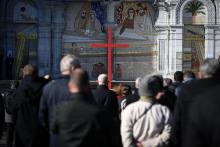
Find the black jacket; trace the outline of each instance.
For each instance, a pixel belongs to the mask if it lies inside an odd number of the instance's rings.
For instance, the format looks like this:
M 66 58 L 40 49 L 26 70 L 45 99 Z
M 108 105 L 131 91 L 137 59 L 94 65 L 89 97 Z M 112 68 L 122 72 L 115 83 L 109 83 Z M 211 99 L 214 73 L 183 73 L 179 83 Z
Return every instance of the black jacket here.
M 40 103 L 39 118 L 41 123 L 45 126 L 46 124 L 47 128 L 50 123 L 50 119 L 51 121 L 52 117 L 51 115 L 53 111 L 55 106 L 61 102 L 64 101 L 68 100 L 71 95 L 68 88 L 69 76 L 63 76 L 58 79 L 50 81 L 44 88 L 43 90 L 42 97 Z
M 189 125 L 188 118 L 190 113 L 189 110 L 191 106 L 191 104 L 199 99 L 197 96 L 202 94 L 206 92 L 216 86 L 220 84 L 220 79 L 213 78 L 209 78 L 207 79 L 203 79 L 195 81 L 190 84 L 187 84 L 182 86 L 180 94 L 177 100 L 174 112 L 174 123 L 172 128 L 171 139 L 174 146 L 178 147 L 182 147 L 184 138 L 186 136 L 185 131 L 188 125 Z
M 111 114 L 112 112 L 113 117 L 118 117 L 119 113 L 118 115 L 118 103 L 116 95 L 113 91 L 109 90 L 107 86 L 103 85 L 99 86 L 98 86 L 96 90 L 95 90 L 93 94 L 94 94 L 94 98 L 96 102 L 99 106 L 104 106 L 104 108 L 106 108 Z
M 121 101 L 121 110 L 123 110 L 130 104 L 135 102 L 139 100 L 139 98 L 140 98 L 138 93 L 138 89 L 135 89 L 134 93 L 127 96 Z
M 220 119 L 219 115 L 220 109 L 220 95 L 219 91 L 220 89 L 220 85 L 219 85 L 201 94 L 196 97 L 200 100 L 194 102 L 196 103 L 192 103 L 190 110 L 189 120 L 189 124 L 186 129 L 186 135 L 183 141 L 183 147 L 219 147 L 220 145 L 220 138 L 219 140 L 220 132 Z
M 15 92 L 15 96 L 12 102 L 12 114 L 15 120 L 16 139 L 17 145 L 19 147 L 30 147 L 47 146 L 47 135 L 44 130 L 43 128 L 40 124 L 38 118 L 39 105 L 40 99 L 42 92 L 43 87 L 46 83 L 47 81 L 42 78 L 34 78 L 27 76 L 22 80 L 21 85 Z
M 59 104 L 54 112 L 52 123 L 52 130 L 59 135 L 62 143 L 62 147 L 90 147 L 88 146 L 95 147 L 107 147 L 111 146 L 113 134 L 112 133 L 113 129 L 112 124 L 113 126 L 113 119 L 109 112 L 98 108 L 97 106 L 88 101 L 88 97 L 83 93 L 74 94 L 70 101 L 63 102 Z
M 2 128 L 4 121 L 4 103 L 3 98 L 0 93 L 0 138 L 1 140 L 2 132 Z

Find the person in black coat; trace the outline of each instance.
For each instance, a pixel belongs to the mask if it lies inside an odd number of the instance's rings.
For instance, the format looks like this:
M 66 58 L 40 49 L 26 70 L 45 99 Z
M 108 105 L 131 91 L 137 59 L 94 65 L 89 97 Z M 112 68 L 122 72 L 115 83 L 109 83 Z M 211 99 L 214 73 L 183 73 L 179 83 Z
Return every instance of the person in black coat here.
M 44 88 L 41 100 L 40 102 L 39 119 L 42 125 L 49 131 L 50 135 L 50 147 L 56 147 L 60 146 L 59 143 L 60 143 L 59 138 L 56 134 L 54 134 L 49 130 L 51 130 L 50 126 L 51 122 L 53 116 L 52 115 L 53 112 L 55 107 L 60 103 L 64 101 L 68 101 L 71 96 L 71 94 L 68 88 L 69 77 L 72 70 L 74 70 L 78 68 L 80 68 L 80 62 L 78 58 L 73 55 L 66 55 L 61 59 L 60 64 L 61 77 L 55 80 L 50 81 Z
M 2 128 L 4 121 L 4 103 L 2 95 L 0 93 L 0 140 L 2 136 L 3 131 L 2 133 L 2 130 L 4 128 Z
M 46 83 L 46 80 L 37 76 L 37 72 L 35 67 L 31 65 L 26 65 L 23 70 L 23 78 L 19 87 L 15 92 L 15 96 L 12 100 L 11 105 L 12 103 L 11 110 L 12 114 L 15 121 L 16 146 L 17 147 L 45 147 L 49 144 L 48 143 L 47 135 L 43 128 L 40 124 L 38 120 L 38 116 L 39 104 L 42 91 L 43 87 Z
M 73 73 L 69 84 L 69 88 L 73 95 L 69 101 L 63 102 L 59 104 L 56 108 L 54 112 L 52 123 L 52 128 L 53 132 L 59 134 L 61 141 L 61 146 L 64 147 L 108 147 L 112 146 L 113 129 L 112 124 L 113 126 L 113 120 L 112 116 L 109 112 L 102 109 L 93 103 L 88 99 L 90 99 L 87 94 L 90 90 L 89 85 L 89 80 L 87 72 L 81 69 L 76 69 Z
M 135 86 L 134 93 L 127 96 L 121 101 L 121 109 L 122 111 L 130 104 L 135 102 L 139 100 L 140 97 L 139 96 L 138 90 L 140 85 L 141 79 L 139 76 L 135 81 Z
M 178 92 L 176 89 L 181 86 L 184 79 L 184 75 L 182 71 L 176 71 L 174 74 L 174 82 L 168 87 L 168 91 L 169 90 L 177 96 L 178 96 L 179 93 Z
M 118 119 L 119 115 L 118 109 L 119 111 L 118 104 L 118 103 L 116 95 L 117 94 L 110 90 L 109 91 L 107 84 L 108 86 L 108 78 L 106 74 L 100 74 L 98 77 L 98 86 L 96 90 L 94 90 L 93 95 L 94 93 L 94 98 L 96 102 L 99 106 L 102 106 L 112 114 L 114 118 Z
M 172 145 L 178 147 L 182 147 L 184 142 L 184 138 L 186 137 L 186 128 L 188 127 L 189 123 L 188 121 L 189 119 L 191 104 L 195 102 L 196 101 L 200 101 L 199 97 L 196 96 L 201 95 L 212 89 L 214 87 L 220 84 L 220 80 L 218 77 L 220 73 L 220 62 L 215 59 L 206 59 L 202 65 L 201 63 L 200 70 L 200 76 L 202 79 L 195 81 L 194 81 L 190 84 L 186 84 L 182 86 L 180 94 L 177 99 L 177 100 L 174 112 L 174 123 L 172 129 L 171 137 L 171 141 Z
M 13 70 L 12 72 L 13 69 L 14 59 L 10 53 L 9 55 L 6 59 L 5 61 L 6 67 L 6 73 L 7 79 L 11 80 L 12 78 L 12 74 Z
M 220 97 L 219 93 L 220 87 L 220 83 L 219 85 L 212 88 L 205 92 L 200 95 L 197 96 L 197 99 L 199 99 L 199 101 L 197 101 L 191 105 L 189 119 L 189 124 L 186 129 L 185 137 L 183 141 L 183 147 L 203 147 L 201 146 L 208 147 L 216 147 L 220 146 L 220 138 L 219 140 L 220 132 L 220 120 L 219 116 L 220 108 Z

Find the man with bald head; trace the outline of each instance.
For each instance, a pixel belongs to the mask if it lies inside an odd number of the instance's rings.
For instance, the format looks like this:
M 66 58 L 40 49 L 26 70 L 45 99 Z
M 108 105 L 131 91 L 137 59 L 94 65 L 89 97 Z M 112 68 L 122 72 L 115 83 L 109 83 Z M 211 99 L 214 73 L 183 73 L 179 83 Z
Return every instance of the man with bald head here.
M 45 86 L 43 92 L 40 104 L 39 117 L 41 124 L 47 128 L 50 129 L 50 124 L 52 117 L 51 115 L 53 111 L 57 104 L 61 103 L 60 102 L 68 100 L 71 94 L 68 89 L 68 84 L 70 75 L 75 69 L 80 68 L 80 62 L 78 58 L 73 55 L 65 55 L 61 60 L 60 65 L 61 77 L 55 80 L 53 80 Z M 55 147 L 59 146 L 59 141 L 58 136 L 54 135 L 51 131 L 50 133 L 50 147 Z

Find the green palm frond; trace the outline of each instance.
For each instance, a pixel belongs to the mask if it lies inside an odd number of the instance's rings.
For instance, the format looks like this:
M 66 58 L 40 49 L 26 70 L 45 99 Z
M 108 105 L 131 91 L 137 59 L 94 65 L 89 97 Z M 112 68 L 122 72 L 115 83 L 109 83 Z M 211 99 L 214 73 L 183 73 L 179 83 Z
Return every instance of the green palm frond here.
M 203 11 L 205 8 L 202 2 L 197 1 L 193 1 L 187 4 L 187 5 L 184 9 L 186 13 L 192 13 L 192 15 L 195 15 L 200 13 L 201 14 L 205 15 L 205 12 Z

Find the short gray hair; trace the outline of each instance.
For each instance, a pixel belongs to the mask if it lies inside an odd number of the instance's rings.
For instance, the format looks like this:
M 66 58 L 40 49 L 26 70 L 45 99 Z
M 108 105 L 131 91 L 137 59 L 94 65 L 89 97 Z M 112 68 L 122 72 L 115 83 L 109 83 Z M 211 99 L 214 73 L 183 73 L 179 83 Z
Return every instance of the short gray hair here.
M 152 98 L 154 98 L 157 94 L 159 92 L 163 90 L 163 82 L 159 77 L 155 76 L 150 76 L 148 75 L 144 77 L 141 81 L 139 91 L 139 95 L 142 96 L 146 96 Z
M 69 71 L 73 68 L 80 67 L 80 62 L 78 58 L 76 56 L 68 54 L 69 55 L 65 55 L 61 60 L 60 65 L 60 69 L 61 73 L 68 71 Z
M 137 77 L 139 78 L 136 78 L 135 83 L 135 88 L 139 89 L 142 78 L 141 77 Z
M 216 59 L 212 58 L 208 58 L 207 60 L 206 58 L 200 66 L 200 73 L 204 75 L 213 76 L 219 76 L 220 72 L 220 61 L 219 61 Z
M 108 83 L 108 78 L 106 74 L 100 74 L 98 77 L 98 84 L 101 85 L 107 85 Z

